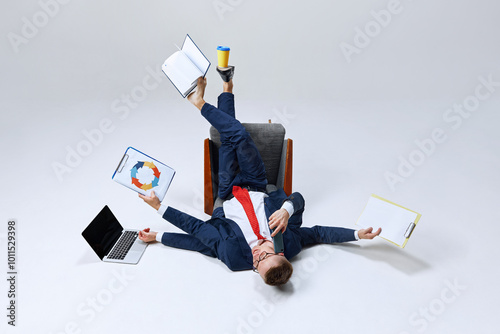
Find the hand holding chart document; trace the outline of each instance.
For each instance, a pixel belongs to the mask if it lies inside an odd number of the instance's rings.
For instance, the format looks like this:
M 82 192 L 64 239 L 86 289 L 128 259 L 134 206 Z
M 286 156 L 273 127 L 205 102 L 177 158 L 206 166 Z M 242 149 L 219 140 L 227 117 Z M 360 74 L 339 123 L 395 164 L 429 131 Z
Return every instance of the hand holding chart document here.
M 403 207 L 380 197 L 372 194 L 356 224 L 357 225 L 363 228 L 372 227 L 376 230 L 380 227 L 382 229 L 380 237 L 396 245 L 401 248 L 404 248 L 406 244 L 421 216 L 421 214 Z
M 113 175 L 112 179 L 128 188 L 133 190 L 143 195 L 150 196 L 153 190 L 156 196 L 162 201 L 170 185 L 175 174 L 175 170 L 161 162 L 139 151 L 132 147 L 128 147 Z

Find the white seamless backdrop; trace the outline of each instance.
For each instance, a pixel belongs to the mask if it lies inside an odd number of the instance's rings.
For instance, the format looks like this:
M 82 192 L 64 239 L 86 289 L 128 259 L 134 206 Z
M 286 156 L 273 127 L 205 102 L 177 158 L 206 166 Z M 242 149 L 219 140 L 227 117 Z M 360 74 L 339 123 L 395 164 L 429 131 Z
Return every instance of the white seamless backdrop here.
M 499 197 L 500 137 L 498 133 L 500 97 L 499 3 L 492 0 L 463 0 L 289 1 L 201 0 L 186 1 L 126 1 L 26 0 L 1 4 L 0 141 L 3 193 L 0 197 L 0 268 L 6 268 L 7 221 L 14 217 L 18 223 L 17 326 L 7 325 L 7 279 L 0 279 L 1 333 L 108 333 L 112 332 L 221 333 L 496 333 L 496 306 L 499 298 L 496 235 Z M 404 251 L 380 240 L 308 248 L 293 260 L 294 277 L 284 289 L 268 287 L 252 272 L 231 273 L 219 260 L 157 244 L 150 245 L 138 266 L 101 263 L 79 234 L 104 205 L 108 205 L 126 227 L 178 232 L 136 196 L 110 179 L 124 149 L 131 145 L 175 168 L 177 172 L 164 203 L 203 219 L 203 141 L 208 135 L 208 124 L 158 69 L 188 32 L 212 62 L 205 99 L 214 105 L 222 84 L 216 72 L 216 45 L 231 46 L 230 63 L 236 66 L 235 87 L 237 115 L 242 122 L 281 122 L 294 142 L 294 189 L 305 196 L 304 226 L 322 225 L 352 227 L 372 192 L 420 212 L 422 218 Z

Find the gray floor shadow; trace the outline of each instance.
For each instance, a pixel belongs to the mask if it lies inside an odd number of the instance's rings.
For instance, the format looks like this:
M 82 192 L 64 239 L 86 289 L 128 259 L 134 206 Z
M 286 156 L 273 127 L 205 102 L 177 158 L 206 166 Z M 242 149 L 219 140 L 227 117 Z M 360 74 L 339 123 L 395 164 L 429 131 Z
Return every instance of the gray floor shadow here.
M 85 250 L 82 255 L 76 263 L 76 265 L 82 265 L 93 264 L 97 263 L 101 261 L 94 251 L 90 248 L 89 248 Z
M 216 258 L 211 257 L 198 253 L 197 255 L 201 256 L 204 260 L 209 262 L 216 266 L 220 267 L 221 269 L 226 271 L 229 273 L 233 272 L 220 260 Z M 184 251 L 186 250 L 182 250 L 180 251 Z
M 361 247 L 362 246 L 351 244 L 342 244 L 335 248 L 354 254 L 363 256 L 371 260 L 386 263 L 390 265 L 394 268 L 408 275 L 412 275 L 422 271 L 430 269 L 431 267 L 428 263 L 406 252 L 402 249 L 399 249 L 387 244 L 379 243 L 381 244 L 373 244 Z
M 273 286 L 267 285 L 259 275 L 253 272 L 254 278 L 253 282 L 254 284 L 254 289 L 260 296 L 264 300 L 271 304 L 275 304 L 279 301 L 283 301 L 292 295 L 295 291 L 292 280 L 289 280 L 285 285 L 279 286 Z

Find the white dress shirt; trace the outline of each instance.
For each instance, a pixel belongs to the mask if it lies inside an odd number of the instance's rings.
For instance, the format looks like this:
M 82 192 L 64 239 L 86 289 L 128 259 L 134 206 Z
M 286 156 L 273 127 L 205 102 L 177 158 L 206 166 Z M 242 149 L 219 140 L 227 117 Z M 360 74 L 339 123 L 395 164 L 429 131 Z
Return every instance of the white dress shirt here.
M 251 249 L 256 246 L 259 240 L 252 228 L 252 227 L 244 209 L 240 202 L 234 197 L 232 199 L 224 202 L 223 207 L 225 217 L 236 222 L 242 231 L 245 238 Z M 264 199 L 269 196 L 262 192 L 249 191 L 249 195 L 258 221 L 260 234 L 267 240 L 272 241 L 271 233 L 265 211 L 265 204 Z M 293 215 L 293 204 L 290 202 L 292 210 Z

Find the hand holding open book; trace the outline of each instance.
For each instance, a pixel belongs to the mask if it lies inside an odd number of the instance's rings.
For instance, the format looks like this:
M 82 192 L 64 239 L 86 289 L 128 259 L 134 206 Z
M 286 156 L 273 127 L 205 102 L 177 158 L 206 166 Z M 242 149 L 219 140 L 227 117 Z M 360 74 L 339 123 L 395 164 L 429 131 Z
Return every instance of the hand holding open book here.
M 184 42 L 181 48 L 172 55 L 166 59 L 161 69 L 184 98 L 192 92 L 197 85 L 197 78 L 205 76 L 210 66 L 210 62 L 192 40 L 189 35 L 186 35 Z

